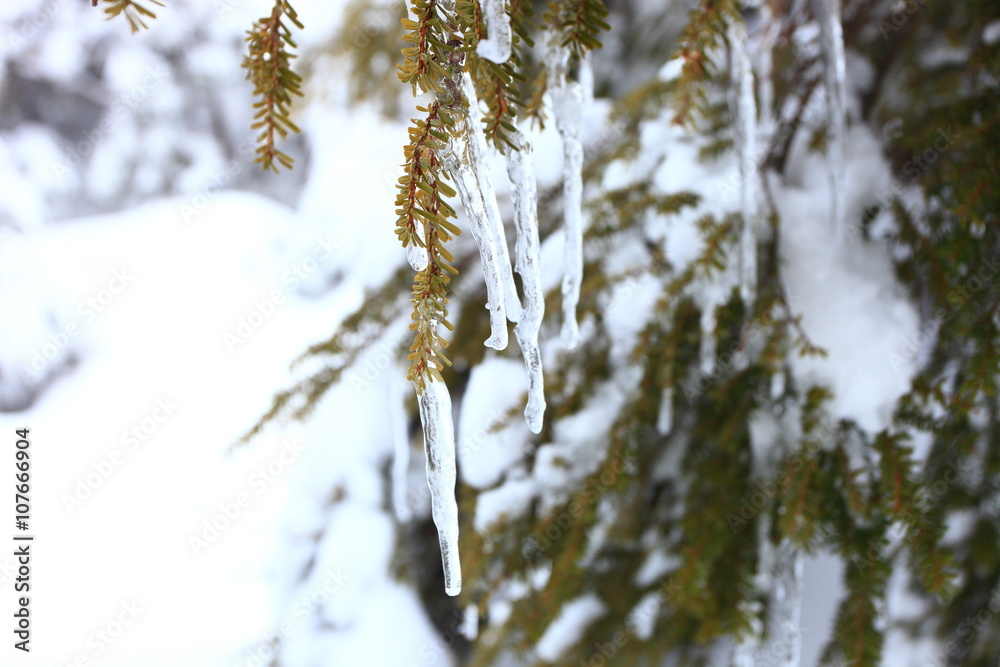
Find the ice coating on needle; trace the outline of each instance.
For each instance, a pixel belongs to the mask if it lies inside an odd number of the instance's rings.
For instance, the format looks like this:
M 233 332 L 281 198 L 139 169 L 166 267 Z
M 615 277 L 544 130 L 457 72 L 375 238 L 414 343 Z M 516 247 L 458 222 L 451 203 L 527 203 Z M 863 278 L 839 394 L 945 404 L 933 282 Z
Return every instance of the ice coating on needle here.
M 423 393 L 419 396 L 420 416 L 423 428 L 426 463 L 426 475 L 431 497 L 432 517 L 438 531 L 444 574 L 446 593 L 452 597 L 461 592 L 462 580 L 458 542 L 459 532 L 458 509 L 455 493 L 457 474 L 455 441 L 450 394 L 444 382 L 430 381 L 425 384 Z
M 505 0 L 481 0 L 481 6 L 486 24 L 488 37 L 479 41 L 477 45 L 477 52 L 479 56 L 499 64 L 505 63 L 511 58 L 512 44 L 512 36 L 510 18 L 505 9 Z
M 516 290 L 506 238 L 487 158 L 488 149 L 482 127 L 482 118 L 474 85 L 469 74 L 465 73 L 461 80 L 463 93 L 469 103 L 467 125 L 469 159 L 475 170 L 486 213 L 486 219 L 495 241 L 498 254 L 499 274 L 504 294 L 507 320 L 516 322 L 520 319 L 521 304 Z
M 466 122 L 467 128 L 457 137 L 453 136 L 443 159 L 454 180 L 468 218 L 471 231 L 479 249 L 486 286 L 487 298 L 487 308 L 490 314 L 491 334 L 485 345 L 498 350 L 505 349 L 508 342 L 507 319 L 503 284 L 501 277 L 501 263 L 496 239 L 489 221 L 477 172 L 471 161 L 469 147 L 469 135 L 479 131 L 469 118 Z
M 528 401 L 525 410 L 525 417 L 531 431 L 537 433 L 541 432 L 545 407 L 543 370 L 538 338 L 544 311 L 544 293 L 541 281 L 540 247 L 537 220 L 537 188 L 530 143 L 519 130 L 510 136 L 511 142 L 518 150 L 510 149 L 505 153 L 508 177 L 512 185 L 512 199 L 514 207 L 517 236 L 515 247 L 515 269 L 521 277 L 524 296 L 523 308 L 519 323 L 515 327 L 515 335 L 522 352 L 529 379 Z
M 413 270 L 420 271 L 426 269 L 429 261 L 426 248 L 412 241 L 406 248 L 406 254 L 408 262 Z

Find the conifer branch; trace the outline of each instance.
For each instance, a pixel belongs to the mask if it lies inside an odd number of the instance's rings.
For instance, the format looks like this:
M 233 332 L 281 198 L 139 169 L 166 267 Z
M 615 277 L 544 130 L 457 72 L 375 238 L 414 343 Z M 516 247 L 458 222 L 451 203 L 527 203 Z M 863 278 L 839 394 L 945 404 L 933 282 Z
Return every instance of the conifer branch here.
M 602 47 L 598 34 L 611 28 L 605 20 L 609 13 L 602 0 L 553 0 L 549 4 L 544 21 L 558 32 L 560 46 L 570 49 L 571 57 L 575 60 L 582 59 L 588 51 Z
M 444 354 L 448 342 L 437 333 L 437 326 L 442 325 L 451 331 L 455 327 L 447 320 L 448 288 L 451 275 L 458 273 L 452 265 L 454 258 L 444 245 L 461 231 L 447 218 L 454 218 L 456 213 L 446 200 L 457 193 L 444 181 L 446 173 L 441 154 L 447 148 L 448 134 L 455 122 L 449 111 L 435 101 L 429 108 L 417 107 L 428 115 L 423 120 L 415 119 L 414 126 L 409 129 L 410 143 L 404 148 L 405 174 L 399 180 L 396 202 L 398 216 L 396 232 L 403 246 L 419 245 L 425 249 L 428 263 L 415 277 L 411 302 L 414 304 L 410 329 L 416 333 L 408 358 L 412 363 L 407 375 L 421 393 L 427 380 L 443 381 L 439 372 L 450 362 Z
M 454 39 L 453 18 L 449 16 L 439 0 L 413 0 L 411 10 L 416 19 L 403 18 L 401 22 L 406 32 L 403 37 L 404 41 L 414 45 L 401 50 L 405 60 L 398 68 L 397 75 L 401 81 L 411 84 L 414 95 L 426 92 L 445 93 L 444 80 L 448 78 L 450 73 L 447 69 L 450 59 L 459 55 L 454 48 L 455 44 L 449 44 Z
M 738 8 L 732 0 L 703 0 L 699 7 L 691 11 L 690 19 L 681 35 L 678 46 L 678 53 L 683 62 L 674 103 L 675 112 L 673 123 L 693 128 L 696 117 L 706 116 L 707 98 L 704 87 L 715 73 L 712 57 L 713 52 L 723 44 L 727 26 L 731 21 L 741 21 Z
M 513 35 L 513 46 L 511 58 L 505 63 L 499 64 L 478 56 L 476 46 L 488 35 L 478 0 L 458 0 L 456 4 L 456 16 L 464 36 L 468 70 L 477 90 L 478 97 L 486 103 L 487 113 L 483 119 L 485 136 L 501 152 L 513 145 L 508 134 L 516 132 L 515 123 L 518 110 L 524 107 L 517 86 L 525 78 L 518 70 L 523 66 L 523 53 L 525 46 L 533 45 L 525 27 L 533 11 L 529 5 L 519 1 L 513 3 L 510 12 Z
M 554 43 L 569 51 L 567 66 L 559 68 L 562 73 L 561 80 L 553 80 L 548 68 L 543 68 L 531 85 L 532 94 L 525 106 L 525 115 L 538 123 L 544 129 L 543 97 L 551 85 L 557 87 L 563 84 L 570 70 L 578 64 L 586 55 L 588 51 L 602 47 L 602 43 L 596 37 L 603 30 L 610 30 L 610 26 L 603 20 L 609 13 L 601 0 L 553 0 L 549 5 L 542 21 L 554 34 Z
M 402 25 L 408 31 L 403 40 L 413 45 L 402 50 L 404 61 L 398 68 L 399 79 L 410 84 L 415 95 L 418 91 L 435 93 L 437 99 L 426 107 L 416 107 L 427 116 L 422 120 L 415 118 L 409 132 L 409 143 L 404 148 L 404 174 L 398 181 L 396 234 L 405 248 L 423 247 L 427 262 L 416 274 L 412 290 L 413 313 L 410 329 L 416 332 L 408 357 L 411 363 L 407 376 L 421 396 L 428 381 L 443 381 L 440 371 L 452 362 L 443 354 L 448 342 L 437 333 L 439 325 L 453 331 L 453 324 L 447 320 L 448 288 L 451 276 L 458 273 L 452 265 L 455 259 L 444 245 L 461 231 L 449 220 L 457 215 L 445 199 L 456 196 L 456 192 L 446 181 L 448 173 L 443 160 L 451 140 L 460 130 L 456 112 L 462 114 L 465 102 L 456 80 L 461 74 L 465 58 L 454 19 L 439 0 L 414 0 L 411 9 L 416 19 L 403 18 Z
M 289 131 L 298 133 L 299 129 L 290 117 L 291 95 L 301 96 L 301 77 L 290 67 L 290 61 L 296 57 L 289 49 L 297 47 L 284 18 L 300 29 L 304 28 L 288 0 L 276 0 L 271 14 L 258 20 L 247 33 L 248 53 L 242 64 L 247 71 L 246 78 L 254 84 L 254 95 L 260 98 L 253 106 L 257 109 L 251 128 L 262 130 L 258 136 L 257 161 L 266 170 L 280 171 L 275 161 L 287 168 L 292 168 L 294 160 L 275 146 L 276 134 L 285 139 Z
M 131 31 L 134 34 L 148 27 L 143 18 L 155 19 L 157 15 L 135 0 L 104 0 L 106 5 L 104 10 L 108 21 L 120 15 L 124 15 Z M 158 0 L 148 0 L 153 4 L 161 7 L 165 5 Z M 99 0 L 93 0 L 92 5 L 96 7 Z

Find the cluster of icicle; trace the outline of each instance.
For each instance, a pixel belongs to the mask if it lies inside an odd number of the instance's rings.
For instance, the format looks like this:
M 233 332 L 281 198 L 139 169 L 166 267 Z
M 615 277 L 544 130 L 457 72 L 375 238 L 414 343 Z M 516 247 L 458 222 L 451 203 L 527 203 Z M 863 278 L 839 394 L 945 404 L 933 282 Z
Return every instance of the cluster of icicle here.
M 478 98 L 470 75 L 464 72 L 458 82 L 470 105 L 461 131 L 451 139 L 443 161 L 454 181 L 480 254 L 486 287 L 491 334 L 484 345 L 500 351 L 508 345 L 507 321 L 515 323 L 515 335 L 522 352 L 529 380 L 528 399 L 524 414 L 531 432 L 541 432 L 545 405 L 539 333 L 544 312 L 544 298 L 540 269 L 540 245 L 537 218 L 537 188 L 530 141 L 518 130 L 508 136 L 515 149 L 505 151 L 508 178 L 511 182 L 516 242 L 513 268 L 487 160 L 488 147 L 483 132 Z M 549 65 L 554 117 L 565 147 L 566 251 L 566 276 L 563 283 L 564 318 L 563 339 L 568 348 L 576 346 L 579 335 L 575 314 L 582 280 L 582 177 L 583 151 L 579 138 L 580 116 L 583 96 L 580 84 L 567 81 L 568 51 L 552 48 Z M 455 596 L 461 591 L 461 572 L 458 548 L 458 510 L 454 492 L 456 481 L 456 451 L 451 399 L 445 383 L 428 380 L 418 399 L 424 437 L 427 479 L 431 497 L 432 514 L 439 536 L 447 595 Z M 511 56 L 511 28 L 502 0 L 484 0 L 483 7 L 490 38 L 477 44 L 479 56 L 504 64 Z M 422 270 L 428 262 L 425 249 L 409 246 L 407 256 L 414 270 Z M 521 276 L 523 305 L 514 283 L 513 270 Z

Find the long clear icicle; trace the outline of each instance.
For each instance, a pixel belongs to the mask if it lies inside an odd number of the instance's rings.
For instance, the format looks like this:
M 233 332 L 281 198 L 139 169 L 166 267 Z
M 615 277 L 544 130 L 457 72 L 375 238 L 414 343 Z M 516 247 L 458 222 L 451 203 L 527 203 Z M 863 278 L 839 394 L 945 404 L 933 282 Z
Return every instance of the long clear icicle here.
M 481 5 L 487 29 L 487 38 L 480 40 L 477 46 L 478 55 L 499 64 L 505 63 L 511 58 L 512 44 L 512 34 L 509 15 L 505 11 L 505 0 L 481 0 Z
M 736 120 L 734 130 L 734 142 L 739 163 L 740 185 L 740 204 L 743 221 L 740 232 L 739 273 L 740 296 L 747 305 L 755 299 L 757 265 L 756 248 L 757 227 L 759 223 L 759 182 L 756 161 L 756 136 L 757 110 L 754 95 L 754 82 L 745 29 L 740 22 L 732 22 L 727 30 L 730 47 L 732 87 L 733 91 L 731 106 Z
M 516 322 L 520 319 L 521 306 L 514 281 L 507 241 L 487 158 L 488 150 L 482 127 L 482 117 L 474 85 L 469 74 L 465 73 L 462 78 L 462 90 L 469 102 L 468 116 L 466 126 L 469 137 L 469 157 L 475 170 L 486 211 L 488 224 L 496 241 L 500 274 L 505 300 L 506 316 L 509 321 Z
M 844 201 L 847 175 L 846 166 L 846 67 L 841 16 L 841 0 L 812 0 L 812 6 L 821 30 L 821 42 L 825 63 L 825 86 L 828 98 L 830 141 L 828 149 L 831 186 L 831 220 L 838 240 L 842 240 L 846 234 L 846 209 Z
M 545 407 L 543 369 L 538 339 L 544 312 L 544 294 L 541 282 L 540 261 L 540 246 L 537 219 L 537 186 L 530 143 L 520 131 L 510 135 L 511 142 L 518 150 L 508 149 L 505 154 L 508 175 L 511 185 L 517 235 L 515 247 L 515 269 L 521 277 L 524 296 L 523 310 L 519 322 L 515 327 L 515 335 L 522 352 L 529 379 L 528 401 L 524 414 L 531 431 L 537 433 L 541 432 Z
M 562 335 L 563 343 L 570 349 L 575 348 L 579 341 L 579 329 L 576 312 L 578 304 L 583 274 L 582 168 L 583 164 L 583 148 L 579 137 L 584 96 L 583 86 L 567 79 L 569 52 L 567 48 L 560 45 L 555 37 L 551 35 L 546 56 L 550 92 L 556 126 L 562 140 L 564 152 L 564 193 L 565 271 L 562 287 L 563 320 Z
M 459 136 L 453 136 L 444 157 L 445 164 L 455 181 L 457 189 L 468 217 L 471 231 L 479 249 L 487 290 L 487 308 L 490 313 L 491 335 L 484 345 L 499 350 L 505 349 L 508 342 L 507 317 L 503 281 L 501 277 L 502 264 L 496 238 L 489 220 L 479 177 L 470 153 L 470 145 L 474 140 L 474 135 L 480 131 L 470 117 L 464 121 L 466 126 Z
M 458 543 L 459 531 L 458 508 L 455 496 L 455 487 L 457 478 L 456 455 L 451 398 L 445 383 L 437 381 L 428 381 L 419 399 L 420 415 L 423 428 L 426 463 L 426 475 L 431 497 L 432 517 L 438 531 L 443 566 L 446 594 L 456 596 L 461 592 L 462 580 Z

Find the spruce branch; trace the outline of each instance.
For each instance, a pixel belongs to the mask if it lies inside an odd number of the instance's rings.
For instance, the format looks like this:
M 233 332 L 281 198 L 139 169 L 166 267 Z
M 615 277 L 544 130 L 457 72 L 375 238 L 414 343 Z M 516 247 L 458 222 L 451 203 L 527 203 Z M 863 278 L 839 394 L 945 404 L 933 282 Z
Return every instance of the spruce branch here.
M 575 60 L 582 59 L 588 51 L 602 47 L 598 34 L 611 28 L 605 20 L 609 13 L 602 0 L 553 0 L 549 4 L 544 21 L 558 32 L 560 45 L 570 50 L 571 57 Z
M 246 78 L 254 84 L 254 95 L 260 98 L 253 106 L 257 109 L 251 128 L 262 130 L 256 139 L 259 143 L 256 161 L 266 170 L 280 171 L 274 161 L 289 169 L 293 167 L 293 159 L 275 147 L 276 135 L 285 138 L 289 131 L 298 133 L 299 129 L 290 118 L 291 95 L 301 96 L 301 77 L 290 67 L 290 61 L 297 56 L 289 51 L 297 47 L 283 18 L 288 20 L 300 29 L 304 28 L 288 0 L 276 0 L 271 14 L 258 20 L 247 33 L 248 53 L 242 64 L 247 71 Z
M 443 353 L 448 343 L 438 332 L 439 325 L 453 331 L 454 327 L 448 319 L 448 286 L 452 276 L 458 273 L 453 264 L 454 258 L 444 244 L 462 232 L 450 221 L 457 213 L 446 201 L 457 193 L 447 182 L 448 174 L 445 157 L 453 139 L 461 133 L 467 103 L 458 83 L 463 73 L 466 55 L 454 12 L 454 5 L 436 0 L 413 0 L 410 10 L 417 20 L 403 18 L 404 41 L 414 45 L 402 50 L 404 61 L 397 74 L 401 81 L 410 83 L 414 94 L 431 91 L 437 98 L 430 105 L 416 107 L 427 117 L 414 120 L 409 132 L 409 142 L 404 148 L 404 174 L 398 181 L 396 234 L 405 248 L 423 247 L 427 264 L 416 273 L 412 290 L 413 311 L 410 329 L 416 333 L 408 357 L 411 364 L 406 377 L 414 384 L 418 395 L 422 395 L 428 381 L 444 382 L 440 371 L 451 363 Z
M 477 46 L 488 34 L 478 0 L 458 0 L 456 4 L 456 15 L 466 43 L 463 49 L 467 55 L 467 69 L 475 85 L 478 98 L 486 104 L 486 112 L 483 118 L 483 131 L 487 139 L 502 153 L 513 146 L 511 137 L 516 130 L 515 125 L 518 115 L 541 116 L 541 95 L 544 91 L 544 85 L 537 94 L 537 106 L 531 111 L 519 87 L 528 80 L 523 73 L 534 41 L 531 36 L 531 30 L 538 27 L 533 20 L 535 10 L 527 0 L 513 0 L 508 3 L 508 11 L 513 35 L 511 57 L 506 63 L 499 64 L 478 56 Z
M 446 199 L 457 194 L 445 180 L 447 174 L 440 154 L 447 149 L 449 131 L 455 120 L 438 101 L 427 107 L 417 107 L 426 114 L 426 119 L 414 119 L 414 125 L 409 130 L 410 143 L 404 148 L 404 175 L 399 179 L 396 203 L 398 215 L 396 233 L 404 247 L 417 245 L 425 248 L 428 263 L 415 277 L 412 292 L 413 314 L 410 329 L 416 332 L 408 357 L 411 363 L 407 376 L 421 394 L 428 380 L 443 381 L 439 372 L 451 361 L 443 354 L 448 342 L 437 333 L 439 324 L 453 331 L 453 325 L 447 320 L 448 288 L 450 277 L 458 272 L 452 265 L 454 258 L 444 245 L 461 232 L 449 219 L 457 215 Z
M 465 41 L 464 51 L 470 76 L 474 82 L 479 99 L 486 103 L 487 111 L 483 119 L 483 130 L 487 139 L 501 152 L 513 146 L 510 135 L 516 132 L 515 122 L 519 111 L 524 105 L 517 87 L 525 78 L 518 70 L 524 65 L 523 52 L 526 44 L 533 43 L 526 36 L 525 24 L 530 18 L 532 9 L 517 1 L 510 11 L 513 34 L 513 46 L 511 58 L 505 63 L 500 64 L 478 56 L 477 45 L 487 36 L 485 23 L 478 0 L 458 0 L 456 4 L 456 16 Z
M 148 27 L 143 18 L 155 19 L 157 15 L 135 0 L 104 0 L 106 5 L 104 10 L 108 21 L 120 15 L 124 15 L 131 31 L 134 34 Z M 161 7 L 165 5 L 158 0 L 148 0 L 153 4 Z M 92 6 L 97 6 L 99 0 L 93 0 Z
M 739 10 L 733 0 L 703 0 L 698 8 L 691 11 L 690 19 L 682 33 L 676 51 L 683 62 L 674 100 L 674 123 L 693 128 L 696 117 L 706 116 L 708 102 L 705 86 L 717 71 L 713 63 L 713 53 L 725 43 L 726 27 L 733 21 L 741 21 Z
M 602 30 L 610 30 L 610 26 L 603 20 L 608 16 L 608 12 L 602 0 L 552 0 L 549 5 L 541 21 L 553 35 L 553 42 L 560 48 L 568 50 L 569 57 L 565 65 L 557 68 L 558 72 L 550 72 L 548 68 L 543 68 L 536 77 L 531 86 L 532 95 L 525 105 L 525 116 L 537 121 L 540 128 L 544 129 L 543 97 L 550 87 L 557 88 L 564 86 L 571 70 L 592 50 L 603 47 L 597 36 Z
M 406 32 L 403 37 L 404 41 L 414 45 L 401 49 L 405 61 L 397 66 L 398 70 L 397 75 L 401 81 L 411 84 L 414 95 L 426 92 L 432 92 L 439 95 L 445 93 L 443 81 L 449 77 L 448 65 L 451 58 L 460 56 L 449 43 L 454 39 L 453 19 L 444 8 L 439 0 L 414 0 L 410 9 L 416 20 L 405 18 L 400 20 Z

